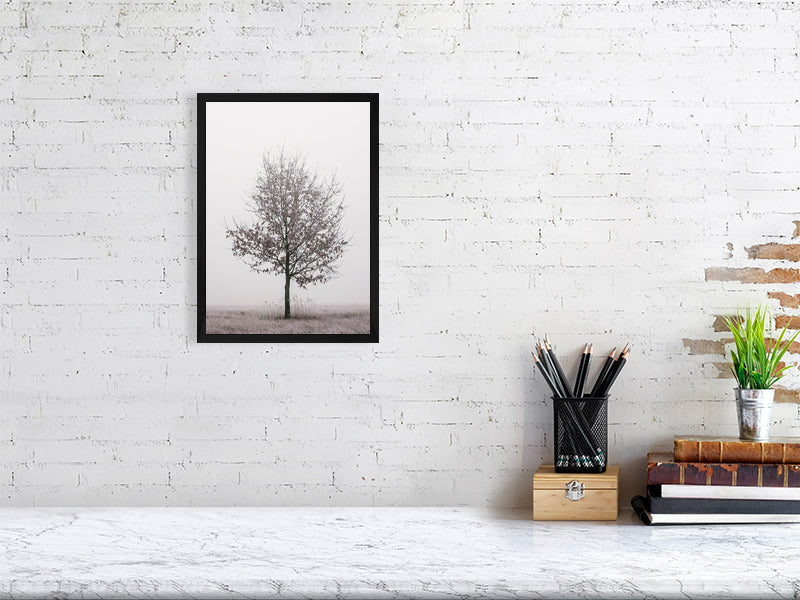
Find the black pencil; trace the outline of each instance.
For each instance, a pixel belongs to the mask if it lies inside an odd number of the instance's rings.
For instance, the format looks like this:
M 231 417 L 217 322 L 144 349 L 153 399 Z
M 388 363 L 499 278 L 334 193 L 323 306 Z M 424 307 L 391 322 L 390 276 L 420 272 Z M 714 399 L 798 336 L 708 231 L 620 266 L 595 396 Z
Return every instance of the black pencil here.
M 586 380 L 591 361 L 592 353 L 592 347 L 590 344 L 586 344 L 580 360 L 573 396 L 576 398 L 582 398 Z
M 623 354 L 627 352 L 629 348 L 629 344 L 626 344 L 611 366 L 609 370 L 606 374 L 600 386 L 599 396 L 603 396 L 607 394 L 610 386 L 609 384 L 616 371 L 619 366 L 619 361 Z
M 563 433 L 562 451 L 565 446 L 568 454 L 561 459 L 576 467 L 584 467 L 590 464 L 590 460 L 579 433 L 577 430 L 578 426 L 573 414 L 572 418 L 562 419 Z M 549 385 L 556 391 L 555 398 L 570 398 L 571 389 L 565 383 L 566 378 L 559 377 L 558 371 L 560 368 L 554 362 L 554 355 L 545 342 L 540 340 L 539 345 L 540 357 L 540 370 L 550 378 Z
M 558 466 L 563 467 L 572 466 L 579 467 L 588 465 L 590 458 L 581 447 L 580 440 L 571 419 L 563 419 L 562 424 L 562 442 L 559 447 Z M 552 364 L 548 368 L 549 356 L 542 343 L 540 349 L 541 356 L 532 353 L 536 365 L 556 398 L 562 399 L 568 397 L 559 384 L 557 378 L 552 370 Z
M 560 393 L 555 386 L 549 374 L 536 354 L 532 352 L 533 358 L 536 366 L 541 373 L 546 382 L 550 388 L 554 396 L 559 397 Z
M 571 431 L 572 445 L 575 450 L 574 454 L 579 454 L 581 461 L 581 466 L 590 466 L 592 462 L 605 461 L 601 451 L 597 446 L 595 440 L 585 416 L 578 405 L 568 401 L 562 404 L 562 408 L 566 414 L 563 419 L 564 425 Z M 557 370 L 564 376 L 557 358 L 549 343 L 549 338 L 546 337 L 545 344 L 548 351 L 547 355 L 551 356 Z M 581 358 L 581 363 L 584 364 L 585 357 L 589 357 L 589 344 L 584 347 L 584 353 Z M 583 377 L 585 383 L 585 377 L 588 372 L 588 364 L 585 364 Z M 581 397 L 573 394 L 573 399 Z
M 552 361 L 552 356 L 548 353 L 543 341 L 540 341 L 540 358 L 545 368 L 549 374 L 556 388 L 559 392 L 559 397 L 568 397 L 569 393 L 558 376 Z
M 545 356 L 543 355 L 544 351 L 544 346 L 542 340 L 537 340 L 536 347 L 536 352 L 537 356 L 541 361 L 543 366 L 550 376 L 553 377 L 555 374 L 551 370 L 551 366 Z
M 571 427 L 573 434 L 582 450 L 589 460 L 596 462 L 600 460 L 603 454 L 597 443 L 585 416 L 576 403 L 565 401 L 562 406 L 569 415 L 568 419 L 562 419 L 565 424 Z
M 564 436 L 568 451 L 573 458 L 578 463 L 574 466 L 590 466 L 595 450 L 591 448 L 591 443 L 574 418 L 574 413 L 571 406 L 565 402 L 562 408 L 569 412 L 569 416 L 562 413 L 560 420 L 562 425 Z M 563 450 L 564 443 L 560 447 Z
M 608 372 L 615 360 L 614 356 L 616 348 L 613 348 L 602 367 L 600 372 L 597 377 L 594 385 L 588 397 L 598 397 L 599 392 L 606 376 Z
M 605 383 L 601 392 L 601 396 L 607 395 L 611 387 L 615 381 L 626 362 L 630 350 L 626 348 L 621 354 L 607 377 L 607 383 Z
M 572 397 L 577 397 L 576 394 L 583 371 L 585 364 L 585 358 L 586 352 L 588 348 L 588 344 L 585 344 L 579 359 L 574 385 L 571 389 L 572 393 Z
M 542 366 L 550 377 L 550 381 L 552 381 L 560 398 L 566 398 L 570 394 L 562 385 L 552 361 L 544 346 L 544 342 L 540 340 L 538 353 L 537 355 L 542 362 Z
M 556 370 L 559 379 L 561 380 L 562 386 L 566 392 L 566 395 L 569 396 L 572 389 L 554 351 L 549 343 L 549 336 L 545 336 L 545 346 L 547 351 Z
M 554 398 L 562 398 L 563 396 L 561 392 L 556 385 L 548 368 L 545 362 L 544 357 L 540 358 L 536 353 L 541 351 L 539 345 L 536 346 L 537 352 L 532 352 L 532 356 L 535 364 L 551 391 Z M 578 456 L 573 456 L 563 453 L 564 448 L 562 447 L 562 453 L 559 454 L 557 462 L 559 467 L 567 467 L 571 464 L 580 465 L 580 460 Z M 570 432 L 564 430 L 565 446 L 568 445 L 570 447 L 574 446 L 574 442 Z

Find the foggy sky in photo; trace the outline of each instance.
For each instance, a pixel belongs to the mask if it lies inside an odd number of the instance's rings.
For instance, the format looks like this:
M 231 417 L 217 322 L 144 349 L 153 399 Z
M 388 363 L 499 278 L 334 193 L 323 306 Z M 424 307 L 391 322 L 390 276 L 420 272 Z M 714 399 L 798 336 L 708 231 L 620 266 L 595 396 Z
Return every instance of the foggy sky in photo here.
M 265 152 L 279 152 L 283 145 L 288 155 L 298 152 L 306 156 L 308 169 L 327 181 L 335 174 L 342 187 L 345 212 L 342 225 L 345 236 L 350 240 L 338 269 L 338 277 L 303 289 L 293 281 L 290 296 L 310 300 L 320 304 L 368 304 L 370 287 L 369 220 L 370 189 L 369 102 L 207 102 L 206 107 L 206 306 L 263 306 L 265 302 L 283 304 L 285 279 L 283 274 L 256 273 L 231 253 L 231 240 L 225 237 L 226 227 L 232 227 L 234 218 L 241 223 L 252 223 L 255 217 L 245 209 Z

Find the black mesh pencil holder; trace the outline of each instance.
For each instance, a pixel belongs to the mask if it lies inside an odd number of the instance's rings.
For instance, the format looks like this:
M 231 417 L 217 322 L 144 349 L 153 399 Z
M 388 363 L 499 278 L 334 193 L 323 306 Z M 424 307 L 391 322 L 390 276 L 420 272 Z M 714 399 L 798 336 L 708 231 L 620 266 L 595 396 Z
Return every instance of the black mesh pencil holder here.
M 607 396 L 598 398 L 554 398 L 554 459 L 555 471 L 561 473 L 602 473 L 607 469 Z

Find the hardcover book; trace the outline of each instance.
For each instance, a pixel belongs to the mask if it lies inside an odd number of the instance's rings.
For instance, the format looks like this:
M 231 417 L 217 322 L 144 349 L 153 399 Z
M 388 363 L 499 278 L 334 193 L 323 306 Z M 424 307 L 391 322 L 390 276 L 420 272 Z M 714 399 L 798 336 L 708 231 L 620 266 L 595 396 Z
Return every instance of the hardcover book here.
M 695 498 L 666 498 L 648 495 L 646 499 L 647 510 L 651 513 L 694 514 L 795 514 L 800 515 L 800 500 L 753 499 Z
M 678 436 L 674 437 L 674 457 L 677 462 L 739 463 L 780 464 L 800 464 L 800 438 L 774 438 L 763 442 L 743 441 L 735 437 Z
M 690 462 L 676 461 L 672 453 L 648 453 L 647 484 L 705 485 L 714 486 L 748 486 L 800 488 L 800 464 L 764 464 L 725 462 Z
M 699 485 L 664 484 L 647 485 L 648 495 L 664 498 L 704 498 L 782 500 L 800 500 L 800 487 L 779 487 L 745 486 Z
M 789 514 L 783 513 L 656 513 L 650 512 L 646 496 L 637 495 L 631 499 L 631 505 L 638 516 L 647 525 L 713 524 L 726 523 L 785 523 L 800 522 L 800 514 L 794 513 Z

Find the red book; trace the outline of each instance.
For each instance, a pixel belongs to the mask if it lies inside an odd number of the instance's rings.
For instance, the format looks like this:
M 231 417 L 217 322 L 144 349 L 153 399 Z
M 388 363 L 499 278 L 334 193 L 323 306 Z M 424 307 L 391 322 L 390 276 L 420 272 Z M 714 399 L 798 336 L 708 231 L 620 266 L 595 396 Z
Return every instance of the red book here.
M 654 452 L 648 454 L 647 477 L 647 485 L 668 484 L 734 486 L 791 487 L 800 487 L 800 464 L 775 464 L 700 462 L 675 462 L 673 453 Z

